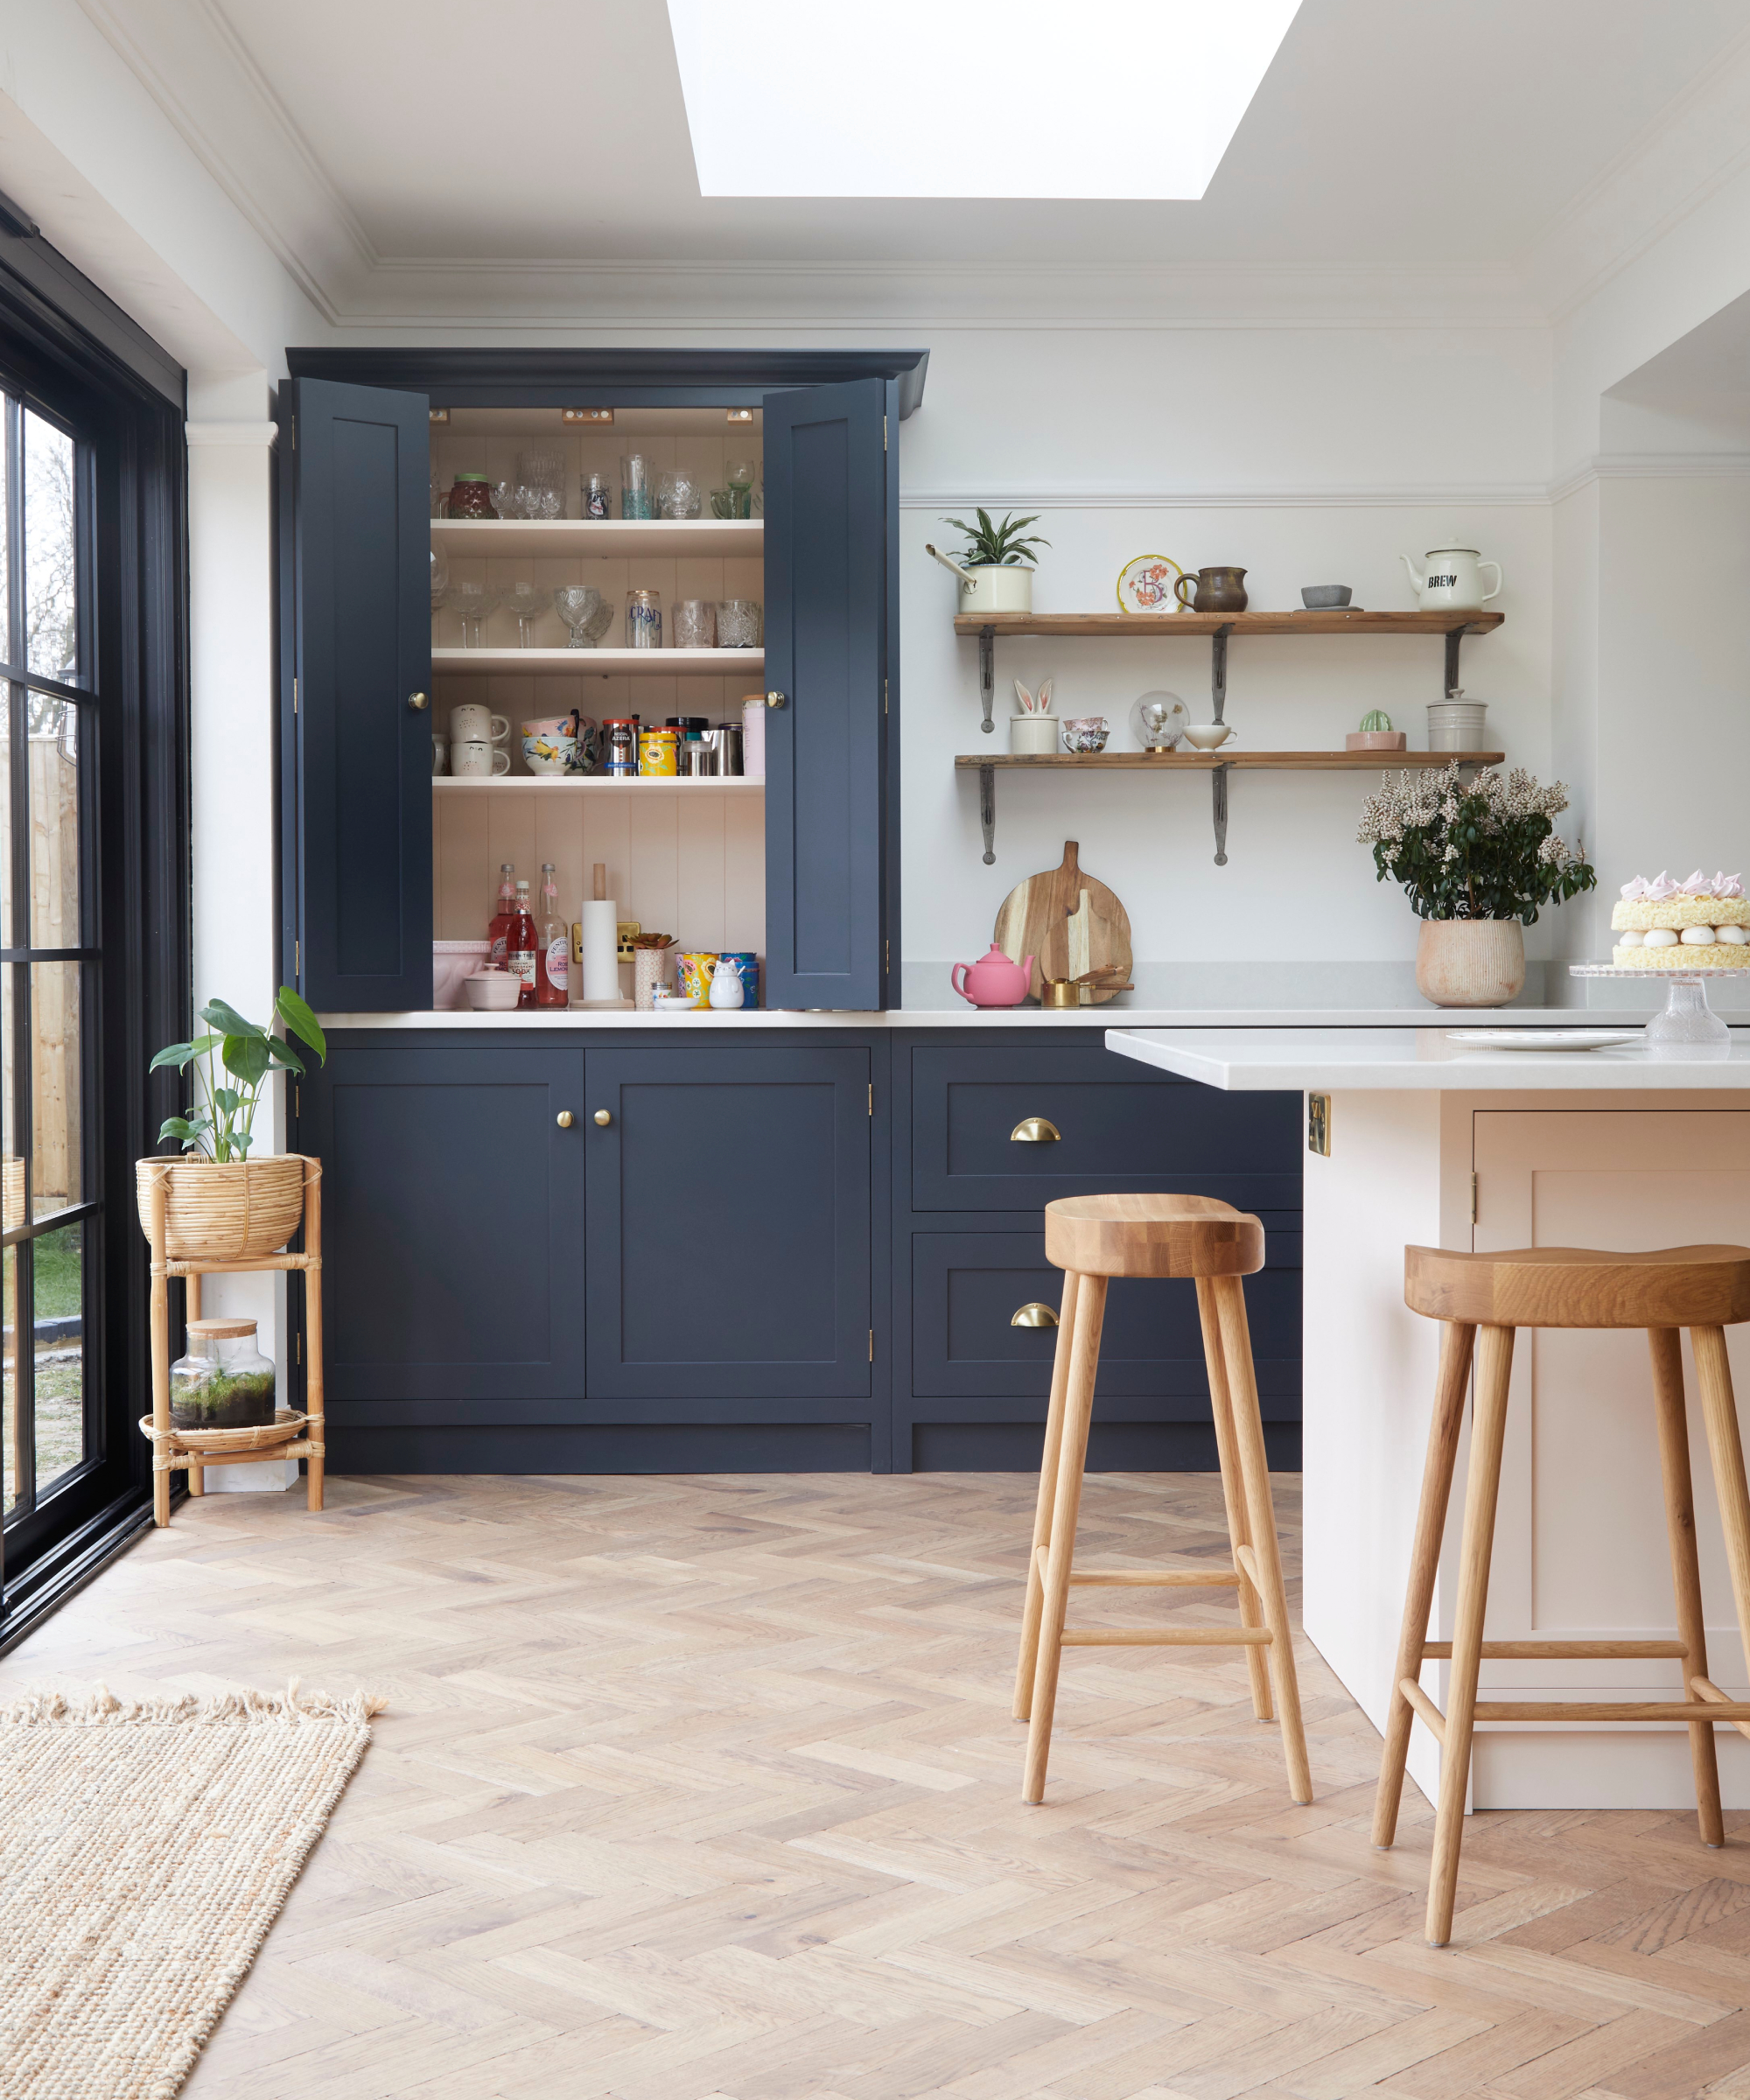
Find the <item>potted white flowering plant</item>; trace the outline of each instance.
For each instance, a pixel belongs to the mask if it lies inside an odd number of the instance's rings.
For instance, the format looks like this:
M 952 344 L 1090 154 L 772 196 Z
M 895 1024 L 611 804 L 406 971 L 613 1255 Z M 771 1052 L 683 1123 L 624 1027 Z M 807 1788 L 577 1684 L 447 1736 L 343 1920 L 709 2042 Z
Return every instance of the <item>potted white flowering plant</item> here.
M 1433 1004 L 1446 1007 L 1504 1004 L 1522 990 L 1524 980 L 1523 926 L 1536 922 L 1541 907 L 1597 887 L 1596 872 L 1555 832 L 1554 819 L 1569 806 L 1565 788 L 1559 781 L 1546 788 L 1524 771 L 1484 770 L 1466 783 L 1456 761 L 1441 771 L 1390 776 L 1367 802 L 1357 838 L 1373 848 L 1377 879 L 1400 882 L 1420 920 L 1416 970 L 1418 990 Z

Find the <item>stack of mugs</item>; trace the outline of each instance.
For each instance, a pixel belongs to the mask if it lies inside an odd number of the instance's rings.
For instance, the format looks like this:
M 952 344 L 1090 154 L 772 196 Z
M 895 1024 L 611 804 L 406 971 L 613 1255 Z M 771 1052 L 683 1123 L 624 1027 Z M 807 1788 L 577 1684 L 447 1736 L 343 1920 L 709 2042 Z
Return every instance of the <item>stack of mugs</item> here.
M 482 704 L 470 704 L 454 707 L 450 714 L 448 743 L 434 732 L 432 768 L 434 777 L 447 772 L 455 778 L 500 777 L 510 771 L 510 755 L 501 747 L 509 734 L 510 724 Z

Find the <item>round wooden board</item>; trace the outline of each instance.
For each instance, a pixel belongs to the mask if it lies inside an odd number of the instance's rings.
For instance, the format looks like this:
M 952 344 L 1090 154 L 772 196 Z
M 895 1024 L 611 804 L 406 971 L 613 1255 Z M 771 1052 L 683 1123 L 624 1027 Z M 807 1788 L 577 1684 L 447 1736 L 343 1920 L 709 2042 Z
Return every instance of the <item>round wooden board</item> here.
M 1028 986 L 1032 996 L 1040 997 L 1043 977 L 1070 978 L 1102 965 L 1116 965 L 1120 984 L 1129 979 L 1132 965 L 1131 934 L 1127 913 L 1112 891 L 1079 868 L 1077 841 L 1065 841 L 1063 859 L 1056 869 L 1027 877 L 1010 892 L 997 914 L 993 937 L 1004 952 L 1018 963 L 1031 953 L 1034 959 Z M 1115 991 L 1094 990 L 1089 1003 L 1102 1004 L 1116 996 Z

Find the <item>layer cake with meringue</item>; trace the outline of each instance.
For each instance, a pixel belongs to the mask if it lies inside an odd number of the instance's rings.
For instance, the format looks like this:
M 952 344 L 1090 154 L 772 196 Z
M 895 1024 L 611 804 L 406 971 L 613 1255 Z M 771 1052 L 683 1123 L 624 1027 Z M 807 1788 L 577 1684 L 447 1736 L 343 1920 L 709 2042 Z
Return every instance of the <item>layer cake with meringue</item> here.
M 1638 877 L 1624 886 L 1612 915 L 1612 928 L 1617 937 L 1611 958 L 1615 968 L 1662 971 L 1750 968 L 1750 905 L 1739 876 L 1719 873 L 1709 878 L 1698 872 L 1680 884 L 1663 872 L 1650 881 Z

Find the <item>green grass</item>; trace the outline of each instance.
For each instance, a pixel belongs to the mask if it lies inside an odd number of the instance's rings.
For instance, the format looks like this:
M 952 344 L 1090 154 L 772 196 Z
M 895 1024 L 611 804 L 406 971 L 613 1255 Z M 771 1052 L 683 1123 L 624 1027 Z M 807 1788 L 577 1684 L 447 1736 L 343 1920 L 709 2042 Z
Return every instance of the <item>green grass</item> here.
M 38 1320 L 79 1313 L 82 1307 L 82 1224 L 73 1223 L 41 1236 L 34 1243 L 34 1320 Z

